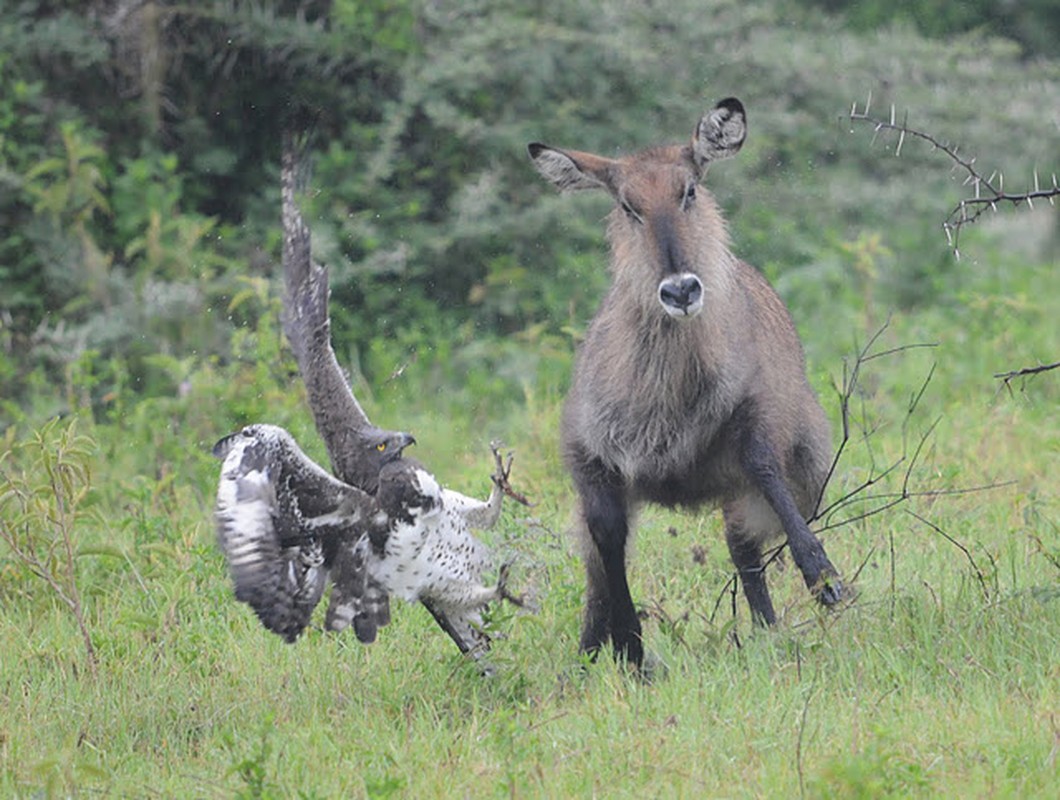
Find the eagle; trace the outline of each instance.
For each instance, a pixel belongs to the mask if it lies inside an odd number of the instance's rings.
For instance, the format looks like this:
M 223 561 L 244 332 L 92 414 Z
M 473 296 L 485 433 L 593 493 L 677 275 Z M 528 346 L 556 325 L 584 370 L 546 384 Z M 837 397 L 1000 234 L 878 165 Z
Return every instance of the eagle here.
M 489 550 L 469 532 L 471 528 L 490 529 L 499 517 L 508 474 L 494 446 L 498 466 L 490 496 L 484 502 L 440 486 L 432 474 L 411 460 L 397 461 L 381 470 L 376 500 L 383 516 L 357 542 L 346 541 L 341 547 L 327 624 L 331 630 L 340 630 L 352 623 L 360 641 L 372 641 L 377 628 L 389 622 L 388 612 L 373 600 L 372 583 L 406 602 L 422 602 L 462 652 L 478 659 L 489 647 L 489 638 L 483 629 L 482 610 L 489 602 L 504 600 L 523 607 L 523 599 L 507 590 L 508 564 L 501 565 L 496 585 L 485 586 L 482 575 L 493 566 Z M 362 589 L 355 581 L 361 571 L 346 566 L 363 564 L 367 578 Z
M 470 533 L 472 528 L 491 528 L 498 519 L 511 468 L 511 455 L 506 464 L 495 444 L 492 449 L 497 466 L 490 495 L 484 502 L 445 488 L 423 466 L 399 455 L 408 442 L 399 436 L 392 445 L 398 455 L 382 461 L 374 495 L 337 479 L 310 459 L 285 428 L 257 423 L 223 438 L 215 445 L 214 454 L 223 459 L 216 506 L 219 544 L 227 560 L 237 599 L 250 605 L 265 628 L 293 643 L 306 627 L 330 577 L 334 584 L 324 627 L 338 632 L 352 626 L 358 639 L 368 644 L 389 620 L 388 595 L 423 603 L 462 652 L 478 659 L 489 649 L 489 636 L 483 629 L 482 611 L 489 602 L 505 600 L 523 606 L 523 600 L 507 590 L 508 565 L 501 566 L 496 584 L 486 585 L 482 577 L 493 567 L 489 550 Z

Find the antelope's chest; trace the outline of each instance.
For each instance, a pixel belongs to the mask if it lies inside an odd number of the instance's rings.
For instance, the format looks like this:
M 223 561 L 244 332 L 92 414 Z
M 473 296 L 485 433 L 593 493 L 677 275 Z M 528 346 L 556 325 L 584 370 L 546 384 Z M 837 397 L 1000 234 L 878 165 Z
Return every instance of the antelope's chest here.
M 640 480 L 657 481 L 686 473 L 701 460 L 715 438 L 727 412 L 712 382 L 697 373 L 692 375 L 672 376 L 670 385 L 662 385 L 657 378 L 648 379 L 644 376 L 631 376 L 623 391 L 607 390 L 587 393 L 588 402 L 579 411 L 582 417 L 579 427 L 583 434 L 581 444 L 632 482 Z

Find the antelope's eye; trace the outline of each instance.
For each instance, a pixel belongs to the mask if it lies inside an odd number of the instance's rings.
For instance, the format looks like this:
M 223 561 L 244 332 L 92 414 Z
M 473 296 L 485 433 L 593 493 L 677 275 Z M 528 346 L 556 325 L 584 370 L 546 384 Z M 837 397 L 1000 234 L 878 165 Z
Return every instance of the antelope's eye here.
M 641 217 L 627 201 L 620 201 L 620 206 L 624 213 L 634 222 L 641 223 L 642 221 Z
M 695 200 L 696 196 L 696 186 L 694 183 L 690 183 L 685 189 L 682 199 L 682 208 L 687 210 Z
M 385 451 L 387 447 L 386 443 L 380 443 L 376 445 L 376 449 L 380 452 L 384 452 Z

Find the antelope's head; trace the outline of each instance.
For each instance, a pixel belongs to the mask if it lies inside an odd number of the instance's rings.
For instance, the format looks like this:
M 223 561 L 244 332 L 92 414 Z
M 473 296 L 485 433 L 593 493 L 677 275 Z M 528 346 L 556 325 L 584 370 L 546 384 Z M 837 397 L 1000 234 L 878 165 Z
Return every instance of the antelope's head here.
M 651 148 L 629 156 L 613 159 L 581 151 L 560 149 L 533 142 L 527 148 L 537 171 L 561 190 L 604 189 L 616 202 L 609 229 L 613 252 L 612 264 L 616 279 L 628 284 L 652 305 L 657 301 L 670 317 L 684 321 L 696 317 L 703 309 L 711 278 L 710 269 L 727 255 L 727 234 L 723 220 L 711 194 L 700 185 L 710 163 L 733 155 L 740 150 L 746 136 L 746 114 L 739 100 L 727 97 L 700 118 L 689 144 Z

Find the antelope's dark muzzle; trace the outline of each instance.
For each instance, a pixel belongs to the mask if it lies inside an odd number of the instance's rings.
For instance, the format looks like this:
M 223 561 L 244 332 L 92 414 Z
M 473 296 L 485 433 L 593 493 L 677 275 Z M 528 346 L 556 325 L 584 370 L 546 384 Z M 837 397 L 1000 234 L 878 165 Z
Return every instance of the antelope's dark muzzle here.
M 692 318 L 702 310 L 703 304 L 703 285 L 698 277 L 690 273 L 684 273 L 679 275 L 668 277 L 659 284 L 658 294 L 659 300 L 665 311 L 670 315 L 677 318 Z

